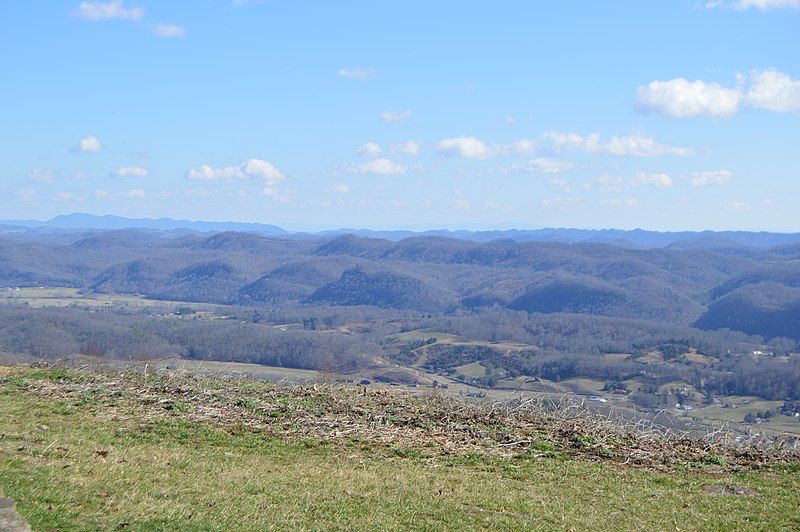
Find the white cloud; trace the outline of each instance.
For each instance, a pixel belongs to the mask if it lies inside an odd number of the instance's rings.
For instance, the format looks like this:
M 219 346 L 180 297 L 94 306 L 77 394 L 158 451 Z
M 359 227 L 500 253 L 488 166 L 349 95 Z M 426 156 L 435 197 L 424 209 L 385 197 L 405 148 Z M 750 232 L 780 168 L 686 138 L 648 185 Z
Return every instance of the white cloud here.
M 538 144 L 535 140 L 529 139 L 522 139 L 512 143 L 509 145 L 500 147 L 499 151 L 506 154 L 517 155 L 524 155 L 536 151 Z
M 186 28 L 182 26 L 173 24 L 163 24 L 159 23 L 152 26 L 151 28 L 153 33 L 158 36 L 166 38 L 180 38 L 186 36 Z
M 746 103 L 752 107 L 770 110 L 776 112 L 790 112 L 800 110 L 800 80 L 794 80 L 785 74 L 772 69 L 768 69 L 763 71 L 751 73 L 751 80 L 745 98 Z
M 382 154 L 382 150 L 380 146 L 376 143 L 372 142 L 366 142 L 360 146 L 356 151 L 356 154 L 363 157 L 376 157 Z
M 207 197 L 210 195 L 210 191 L 204 188 L 190 188 L 183 191 L 184 196 L 193 198 L 200 197 Z
M 694 172 L 690 182 L 692 187 L 699 187 L 711 185 L 722 185 L 728 182 L 732 176 L 731 172 L 727 170 L 719 170 L 713 171 Z
M 601 204 L 610 206 L 619 207 L 630 207 L 630 208 L 639 206 L 639 201 L 635 199 L 618 199 L 601 199 L 600 202 Z
M 800 0 L 739 0 L 736 5 L 737 8 L 742 9 L 746 9 L 751 7 L 755 7 L 759 10 L 764 11 L 774 8 L 800 8 Z
M 549 141 L 556 152 L 566 149 L 576 149 L 592 153 L 602 153 L 610 155 L 640 157 L 652 157 L 660 155 L 672 155 L 685 156 L 691 154 L 692 150 L 685 147 L 671 146 L 660 144 L 652 138 L 637 134 L 629 136 L 615 136 L 605 143 L 597 132 L 584 136 L 574 133 L 564 133 L 557 131 L 549 131 L 544 134 L 544 138 Z
M 350 69 L 342 68 L 337 71 L 337 76 L 349 79 L 357 80 L 373 78 L 377 75 L 374 68 L 358 68 Z
M 728 3 L 723 0 L 711 0 L 705 3 L 705 7 L 709 9 L 717 8 L 732 7 L 736 9 L 743 10 L 751 8 L 755 8 L 763 12 L 771 9 L 786 8 L 800 8 L 800 0 L 740 0 Z
M 123 195 L 128 198 L 133 199 L 143 199 L 145 196 L 145 190 L 138 188 L 133 188 L 124 193 Z
M 413 140 L 408 140 L 399 144 L 395 144 L 390 147 L 390 151 L 393 153 L 402 153 L 413 156 L 417 156 L 421 150 L 422 144 L 421 142 Z
M 149 172 L 147 168 L 136 166 L 126 166 L 124 167 L 119 167 L 114 171 L 114 175 L 118 177 L 138 177 L 142 178 L 147 176 Z
M 716 83 L 710 83 L 699 80 L 691 82 L 683 78 L 679 78 L 667 81 L 654 81 L 637 89 L 637 105 L 645 112 L 655 112 L 675 118 L 708 117 L 716 118 L 729 117 L 737 113 L 743 106 L 785 113 L 800 110 L 800 81 L 793 79 L 788 75 L 773 69 L 751 71 L 749 76 L 739 75 L 739 83 L 734 87 L 724 87 Z
M 381 113 L 381 117 L 384 122 L 389 123 L 403 123 L 409 118 L 411 114 L 411 110 L 386 110 Z
M 351 165 L 348 169 L 349 172 L 355 174 L 370 174 L 386 176 L 392 176 L 404 174 L 407 170 L 406 167 L 393 162 L 391 160 L 384 158 L 380 158 L 371 161 L 355 165 Z
M 89 135 L 81 139 L 78 144 L 75 148 L 75 151 L 79 151 L 85 153 L 94 153 L 103 151 L 103 146 L 101 142 L 97 137 L 93 135 Z
M 471 209 L 471 205 L 470 205 L 469 201 L 462 199 L 458 199 L 453 201 L 452 200 L 452 204 L 455 208 L 463 210 L 467 210 Z
M 600 142 L 600 137 L 599 133 L 593 133 L 587 136 L 583 136 L 575 133 L 564 133 L 552 130 L 547 132 L 543 135 L 545 139 L 551 142 L 555 151 L 559 151 L 562 149 L 578 149 L 592 153 L 599 152 L 601 147 Z
M 605 175 L 601 175 L 598 179 L 598 184 L 602 189 L 610 191 L 619 191 L 627 189 L 628 185 L 622 177 L 617 176 Z
M 669 175 L 662 173 L 652 173 L 638 172 L 631 180 L 631 184 L 635 186 L 642 185 L 651 185 L 662 188 L 668 188 L 672 186 L 672 179 Z
M 623 156 L 644 157 L 651 157 L 664 154 L 682 156 L 686 156 L 692 153 L 691 149 L 684 147 L 678 147 L 663 145 L 657 142 L 651 137 L 646 137 L 638 136 L 617 137 L 613 137 L 605 144 L 603 149 L 607 154 Z
M 712 117 L 716 118 L 732 116 L 738 111 L 742 97 L 738 89 L 726 88 L 716 83 L 709 83 L 699 80 L 691 82 L 683 78 L 677 78 L 667 81 L 654 81 L 645 86 L 640 86 L 637 90 L 637 104 L 643 110 L 649 112 L 656 112 L 677 118 L 702 117 Z
M 284 175 L 273 165 L 265 160 L 257 159 L 249 159 L 245 165 L 244 171 L 248 176 L 262 179 L 265 183 L 277 183 L 284 179 Z
M 107 199 L 109 195 L 109 191 L 100 189 L 96 189 L 94 193 L 95 198 L 102 200 L 103 199 Z
M 37 193 L 36 189 L 30 188 L 20 189 L 16 194 L 24 201 L 30 201 L 35 198 Z
M 266 187 L 262 189 L 262 194 L 270 199 L 271 202 L 276 203 L 283 203 L 285 204 L 290 202 L 291 198 L 292 197 L 285 193 L 289 191 L 282 191 L 276 187 Z
M 584 197 L 566 196 L 559 197 L 540 200 L 543 206 L 549 207 L 566 208 L 575 207 L 584 203 L 585 201 Z
M 485 159 L 493 156 L 492 151 L 486 143 L 474 137 L 458 137 L 443 139 L 439 141 L 436 148 L 438 152 L 445 155 L 462 157 L 476 159 Z
M 74 180 L 84 180 L 89 178 L 90 176 L 87 174 L 81 171 L 77 171 L 72 174 L 71 179 Z
M 102 2 L 82 1 L 73 12 L 74 16 L 85 19 L 92 20 L 108 20 L 112 19 L 133 20 L 140 20 L 144 15 L 144 9 L 137 7 L 126 8 L 123 0 L 113 0 L 109 2 Z
M 573 163 L 564 162 L 546 158 L 534 158 L 522 163 L 512 165 L 512 171 L 532 173 L 557 173 L 568 170 L 574 167 Z
M 749 204 L 739 201 L 733 201 L 728 204 L 729 208 L 733 210 L 740 211 L 749 211 L 751 208 Z
M 277 183 L 284 179 L 284 175 L 273 165 L 265 160 L 257 159 L 251 159 L 236 166 L 216 168 L 209 165 L 202 165 L 198 168 L 189 170 L 186 177 L 191 180 L 208 181 L 216 181 L 221 180 L 230 181 L 238 179 L 245 180 L 256 178 L 263 180 L 267 184 L 272 184 Z
M 348 185 L 344 184 L 338 184 L 340 185 L 336 185 L 326 188 L 326 191 L 331 193 L 340 194 L 350 193 L 350 188 Z
M 39 169 L 31 171 L 27 174 L 29 178 L 37 182 L 42 183 L 50 183 L 53 181 L 54 175 L 53 171 L 49 169 Z
M 61 201 L 82 201 L 81 197 L 69 192 L 60 192 L 55 195 L 56 200 Z

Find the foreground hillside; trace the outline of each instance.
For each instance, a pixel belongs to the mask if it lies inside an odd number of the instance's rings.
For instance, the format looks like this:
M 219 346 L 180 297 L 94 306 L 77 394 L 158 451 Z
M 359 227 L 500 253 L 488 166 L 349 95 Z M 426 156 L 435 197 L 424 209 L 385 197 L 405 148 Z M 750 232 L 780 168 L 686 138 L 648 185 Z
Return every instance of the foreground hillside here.
M 0 486 L 36 529 L 145 529 L 382 528 L 475 528 L 479 527 L 577 529 L 784 529 L 800 527 L 798 454 L 788 450 L 730 447 L 719 441 L 704 442 L 626 427 L 615 427 L 582 414 L 528 401 L 478 405 L 431 395 L 419 397 L 342 385 L 293 386 L 193 378 L 188 376 L 77 372 L 53 368 L 0 368 Z

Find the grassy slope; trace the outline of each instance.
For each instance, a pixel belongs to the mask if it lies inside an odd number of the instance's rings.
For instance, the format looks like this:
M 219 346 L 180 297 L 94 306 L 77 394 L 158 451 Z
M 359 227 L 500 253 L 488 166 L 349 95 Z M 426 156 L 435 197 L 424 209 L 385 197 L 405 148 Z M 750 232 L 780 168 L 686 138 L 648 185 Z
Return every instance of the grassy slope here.
M 783 529 L 800 527 L 798 513 L 800 477 L 797 472 L 728 473 L 691 470 L 656 472 L 567 458 L 556 452 L 552 458 L 501 458 L 476 454 L 447 456 L 366 444 L 353 437 L 345 443 L 320 444 L 297 437 L 266 434 L 263 430 L 242 427 L 224 429 L 208 423 L 186 421 L 179 408 L 158 419 L 143 421 L 141 411 L 125 393 L 99 404 L 89 397 L 33 395 L 19 384 L 19 379 L 49 379 L 46 372 L 29 370 L 0 380 L 0 487 L 19 502 L 18 509 L 38 529 L 88 529 L 126 527 L 130 529 L 239 529 L 336 527 L 341 528 L 446 528 L 705 529 Z M 713 495 L 706 492 L 707 487 L 729 485 L 758 490 L 758 496 Z

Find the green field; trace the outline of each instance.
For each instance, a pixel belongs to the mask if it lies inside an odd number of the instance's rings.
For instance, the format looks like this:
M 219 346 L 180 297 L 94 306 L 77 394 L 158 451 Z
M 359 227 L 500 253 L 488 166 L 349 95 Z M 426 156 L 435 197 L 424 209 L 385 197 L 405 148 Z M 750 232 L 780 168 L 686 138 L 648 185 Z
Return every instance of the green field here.
M 184 383 L 175 389 L 187 394 L 186 402 L 142 398 L 160 388 L 144 389 L 149 381 L 133 380 L 129 388 L 119 387 L 120 382 L 62 370 L 0 369 L 0 486 L 36 529 L 220 530 L 307 529 L 479 529 L 483 528 L 577 530 L 647 529 L 651 530 L 728 529 L 773 530 L 799 528 L 800 478 L 795 463 L 765 471 L 736 472 L 704 467 L 675 467 L 658 471 L 584 459 L 539 444 L 538 451 L 503 457 L 488 451 L 448 452 L 435 446 L 418 449 L 374 441 L 368 433 L 328 438 L 305 435 L 301 427 L 266 430 L 254 424 L 257 410 L 254 402 L 251 417 L 229 414 L 232 418 L 216 422 L 198 415 Z M 197 393 L 228 394 L 237 404 L 269 395 L 279 404 L 316 411 L 325 397 L 299 393 L 283 396 L 264 385 L 207 381 Z
M 104 294 L 94 293 L 86 294 L 80 292 L 78 288 L 55 287 L 24 287 L 26 288 L 0 290 L 0 303 L 11 303 L 26 304 L 33 308 L 56 307 L 61 307 L 112 308 L 163 308 L 170 311 L 180 306 L 187 306 L 199 311 L 212 311 L 220 307 L 213 304 L 149 299 L 135 295 Z

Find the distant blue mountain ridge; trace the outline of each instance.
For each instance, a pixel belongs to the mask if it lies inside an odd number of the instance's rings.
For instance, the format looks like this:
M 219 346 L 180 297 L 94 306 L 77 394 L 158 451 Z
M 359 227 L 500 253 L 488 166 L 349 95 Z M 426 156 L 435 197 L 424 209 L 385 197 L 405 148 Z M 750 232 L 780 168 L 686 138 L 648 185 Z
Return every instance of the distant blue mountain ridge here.
M 0 220 L 0 234 L 30 230 L 87 231 L 102 231 L 128 229 L 143 229 L 161 231 L 230 232 L 246 232 L 269 236 L 279 236 L 299 238 L 326 238 L 346 234 L 397 241 L 413 237 L 441 237 L 483 242 L 506 239 L 517 242 L 592 243 L 608 244 L 629 247 L 655 248 L 660 247 L 718 249 L 744 247 L 760 248 L 800 244 L 800 233 L 786 233 L 739 231 L 691 231 L 669 232 L 643 230 L 554 228 L 490 230 L 475 231 L 442 229 L 421 231 L 399 230 L 375 230 L 363 228 L 344 228 L 308 233 L 288 231 L 276 225 L 244 222 L 179 220 L 168 218 L 132 218 L 110 215 L 101 216 L 83 213 L 59 215 L 47 221 L 29 220 Z

